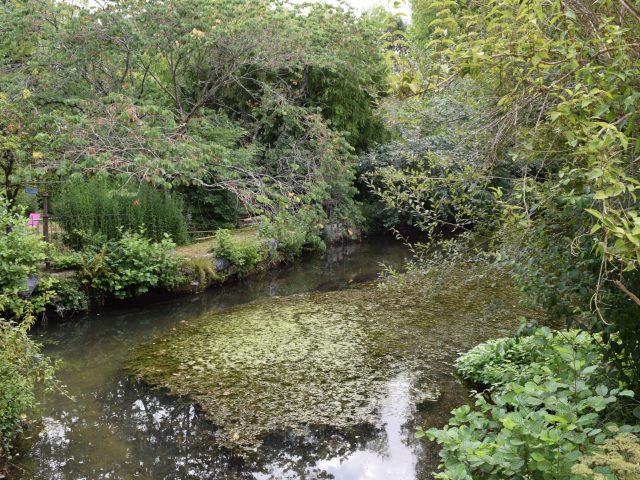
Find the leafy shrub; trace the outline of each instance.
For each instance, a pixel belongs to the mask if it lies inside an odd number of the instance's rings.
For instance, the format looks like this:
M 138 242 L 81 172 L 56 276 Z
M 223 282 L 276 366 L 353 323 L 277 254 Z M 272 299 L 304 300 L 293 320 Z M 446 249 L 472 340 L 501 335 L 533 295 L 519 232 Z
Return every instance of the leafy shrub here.
M 156 287 L 169 288 L 175 286 L 180 281 L 180 258 L 174 255 L 173 250 L 175 245 L 167 236 L 161 242 L 154 242 L 145 237 L 142 233 L 124 233 L 120 239 L 111 241 L 99 248 L 94 247 L 87 250 L 81 256 L 82 264 L 78 277 L 82 285 L 94 295 L 101 297 L 112 295 L 118 298 L 125 298 L 140 295 Z
M 27 281 L 30 276 L 35 276 L 45 260 L 45 245 L 40 236 L 27 228 L 27 220 L 18 212 L 8 210 L 5 201 L 0 197 L 0 314 L 6 317 L 22 317 L 26 312 L 27 307 L 30 312 L 43 310 L 51 294 L 50 288 L 54 280 L 49 279 L 40 279 L 37 290 L 30 293 L 30 302 L 23 302 L 23 296 L 27 295 L 28 286 Z
M 272 239 L 276 241 L 276 250 L 286 261 L 291 260 L 300 255 L 304 250 L 315 251 L 322 251 L 326 249 L 326 245 L 320 236 L 323 225 L 318 223 L 317 219 L 309 215 L 304 215 L 304 210 L 295 215 L 283 213 L 272 221 L 264 225 L 260 232 L 260 237 Z
M 0 256 L 2 260 L 0 264 L 0 287 L 3 291 L 21 286 L 21 281 L 38 270 L 38 265 L 45 260 L 45 245 L 40 236 L 27 230 L 25 218 L 18 213 L 8 211 L 4 203 L 0 203 L 0 242 Z
M 75 251 L 61 252 L 54 249 L 50 256 L 50 260 L 51 268 L 55 270 L 75 270 L 79 268 L 81 263 L 80 253 Z
M 40 354 L 40 346 L 29 337 L 27 333 L 35 318 L 34 314 L 43 311 L 53 294 L 52 289 L 55 281 L 51 279 L 40 279 L 36 290 L 31 292 L 26 291 L 28 277 L 36 275 L 45 258 L 45 245 L 39 235 L 27 229 L 25 218 L 17 212 L 8 210 L 3 199 L 0 198 L 0 311 L 4 318 L 0 318 L 0 459 L 9 454 L 10 443 L 20 431 L 22 424 L 22 416 L 36 405 L 34 389 L 41 383 L 48 385 L 53 381 L 53 369 L 51 363 Z
M 276 242 L 276 249 L 278 253 L 280 253 L 285 260 L 291 260 L 301 254 L 305 245 L 307 236 L 307 228 L 302 225 L 276 225 L 269 229 L 269 234 Z
M 53 203 L 55 218 L 62 226 L 66 233 L 66 242 L 78 249 L 85 245 L 80 243 L 83 234 L 101 234 L 108 240 L 119 238 L 125 230 L 137 230 L 144 226 L 145 235 L 156 241 L 161 241 L 167 233 L 178 244 L 187 243 L 187 229 L 180 202 L 146 184 L 141 184 L 134 190 L 128 189 L 103 177 L 98 177 L 90 180 L 71 180 L 64 185 Z
M 214 249 L 214 254 L 218 257 L 228 260 L 231 264 L 237 267 L 240 272 L 247 272 L 262 262 L 266 259 L 266 252 L 258 240 L 241 240 L 235 239 L 229 230 L 221 229 L 216 232 L 216 245 Z
M 441 444 L 441 470 L 435 478 L 464 480 L 479 479 L 509 479 L 514 478 L 559 479 L 571 478 L 571 468 L 585 452 L 594 452 L 611 434 L 605 423 L 604 410 L 623 397 L 633 397 L 633 392 L 611 387 L 605 384 L 605 366 L 601 361 L 600 349 L 584 332 L 552 333 L 547 329 L 538 329 L 531 338 L 521 346 L 506 339 L 477 347 L 458 362 L 467 377 L 484 383 L 497 379 L 490 393 L 476 395 L 475 408 L 465 405 L 454 410 L 448 425 L 441 429 L 419 430 L 417 436 L 425 436 Z M 492 363 L 489 358 L 496 352 L 505 362 L 505 382 L 497 374 L 501 360 Z M 620 431 L 633 431 L 633 427 L 622 427 Z M 488 366 L 486 376 L 482 370 L 484 365 Z M 541 353 L 534 352 L 536 346 Z
M 55 293 L 51 301 L 51 306 L 55 309 L 56 313 L 62 317 L 69 313 L 87 311 L 89 308 L 89 299 L 77 278 L 60 280 L 54 287 Z
M 602 358 L 601 352 L 594 343 L 596 339 L 585 332 L 574 330 L 551 333 L 548 328 L 544 327 L 535 330 L 532 335 L 518 337 L 514 338 L 510 337 L 487 341 L 475 347 L 468 352 L 460 356 L 456 362 L 456 368 L 463 377 L 476 383 L 489 386 L 493 388 L 498 387 L 510 382 L 526 383 L 536 375 L 545 373 L 547 368 L 553 371 L 559 371 L 564 367 L 565 361 L 563 357 L 557 354 L 557 349 L 563 349 L 568 346 L 591 364 L 597 364 Z M 539 369 L 544 366 L 545 372 Z
M 0 390 L 0 458 L 9 454 L 9 448 L 12 441 L 21 430 L 24 414 L 36 406 L 35 390 L 38 384 L 49 386 L 53 386 L 53 368 L 51 362 L 40 354 L 40 346 L 30 338 L 27 332 L 32 322 L 17 323 L 0 319 L 0 378 L 2 382 Z

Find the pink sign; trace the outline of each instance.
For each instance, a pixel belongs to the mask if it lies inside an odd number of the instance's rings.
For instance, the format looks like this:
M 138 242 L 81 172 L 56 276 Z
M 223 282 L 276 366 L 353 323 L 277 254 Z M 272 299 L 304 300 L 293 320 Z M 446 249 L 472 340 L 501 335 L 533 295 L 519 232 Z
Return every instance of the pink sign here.
M 32 213 L 29 215 L 29 219 L 26 226 L 34 228 L 40 227 L 39 226 L 41 216 L 40 213 Z

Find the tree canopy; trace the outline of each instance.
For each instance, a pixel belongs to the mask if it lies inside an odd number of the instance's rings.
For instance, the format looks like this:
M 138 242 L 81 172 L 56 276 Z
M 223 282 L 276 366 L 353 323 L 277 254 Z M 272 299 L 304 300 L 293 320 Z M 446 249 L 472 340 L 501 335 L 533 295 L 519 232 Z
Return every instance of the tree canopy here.
M 32 179 L 105 172 L 128 181 L 143 181 L 161 188 L 173 189 L 189 185 L 228 190 L 249 206 L 271 212 L 294 209 L 290 197 L 318 205 L 327 212 L 330 197 L 351 198 L 356 152 L 365 150 L 385 136 L 384 128 L 374 109 L 385 88 L 387 66 L 378 47 L 378 26 L 366 17 L 358 17 L 349 8 L 315 3 L 297 4 L 259 0 L 245 1 L 167 0 L 106 2 L 92 8 L 53 1 L 10 0 L 0 5 L 0 24 L 2 28 L 0 93 L 2 166 L 6 198 L 14 199 L 18 190 Z

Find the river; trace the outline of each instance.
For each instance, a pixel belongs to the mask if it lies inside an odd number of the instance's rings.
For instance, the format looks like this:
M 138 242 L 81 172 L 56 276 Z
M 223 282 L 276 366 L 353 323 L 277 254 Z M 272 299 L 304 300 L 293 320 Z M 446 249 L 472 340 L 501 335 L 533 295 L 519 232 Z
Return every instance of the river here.
M 397 242 L 375 241 L 329 249 L 325 254 L 307 257 L 291 265 L 190 297 L 172 296 L 130 304 L 47 325 L 35 333 L 49 355 L 60 362 L 58 377 L 67 387 L 67 394 L 48 394 L 42 399 L 42 424 L 28 431 L 13 462 L 12 473 L 19 479 L 67 480 L 122 479 L 378 479 L 411 480 L 428 478 L 438 462 L 436 445 L 413 439 L 416 425 L 443 425 L 451 409 L 469 399 L 469 390 L 453 373 L 452 363 L 458 353 L 483 340 L 512 331 L 519 308 L 517 296 L 492 275 L 474 277 L 467 271 L 443 272 L 429 283 L 443 282 L 444 287 L 422 295 L 426 303 L 406 314 L 413 320 L 391 329 L 399 335 L 384 352 L 395 360 L 380 378 L 375 420 L 343 428 L 336 422 L 311 420 L 303 431 L 277 429 L 262 438 L 249 456 L 221 443 L 216 407 L 232 408 L 222 402 L 236 394 L 226 391 L 207 405 L 208 413 L 190 400 L 198 395 L 176 395 L 176 391 L 156 388 L 126 372 L 132 352 L 190 328 L 211 328 L 227 336 L 233 323 L 246 324 L 247 309 L 280 317 L 278 309 L 292 306 L 322 308 L 329 301 L 338 310 L 351 290 L 376 302 L 378 287 L 373 284 L 383 266 L 401 268 L 409 251 Z M 243 419 L 269 415 L 270 410 L 259 412 L 247 410 L 231 411 L 225 421 L 240 426 Z M 244 396 L 273 395 L 272 391 L 252 392 L 251 383 Z M 300 311 L 286 325 L 300 327 Z M 303 344 L 305 349 L 322 350 L 313 343 Z M 350 315 L 335 320 L 340 327 Z

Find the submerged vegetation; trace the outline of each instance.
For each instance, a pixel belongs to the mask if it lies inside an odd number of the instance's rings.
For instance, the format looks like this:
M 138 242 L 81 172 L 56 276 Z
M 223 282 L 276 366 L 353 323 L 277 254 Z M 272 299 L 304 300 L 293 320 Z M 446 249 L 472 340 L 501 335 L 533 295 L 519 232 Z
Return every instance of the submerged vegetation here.
M 234 308 L 224 313 L 205 315 L 185 326 L 156 338 L 134 350 L 128 366 L 131 371 L 153 385 L 166 388 L 174 395 L 184 396 L 197 402 L 216 427 L 216 436 L 222 444 L 244 452 L 252 450 L 272 432 L 302 434 L 311 427 L 327 426 L 340 430 L 366 425 L 379 425 L 379 409 L 389 379 L 405 371 L 424 389 L 416 390 L 413 402 L 436 401 L 440 393 L 426 380 L 434 373 L 433 364 L 451 361 L 456 352 L 490 336 L 516 328 L 518 315 L 523 313 L 505 274 L 494 269 L 480 273 L 486 266 L 468 265 L 466 271 L 477 273 L 467 278 L 462 269 L 452 268 L 448 276 L 452 286 L 443 284 L 444 277 L 434 273 L 426 283 L 420 278 L 405 278 L 383 287 L 371 284 L 342 291 L 290 296 Z M 449 340 L 446 346 L 434 346 L 427 338 L 446 332 Z M 497 306 L 492 308 L 479 299 L 492 298 Z

